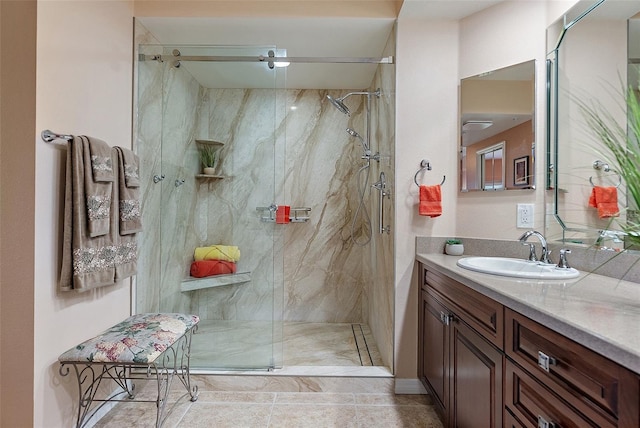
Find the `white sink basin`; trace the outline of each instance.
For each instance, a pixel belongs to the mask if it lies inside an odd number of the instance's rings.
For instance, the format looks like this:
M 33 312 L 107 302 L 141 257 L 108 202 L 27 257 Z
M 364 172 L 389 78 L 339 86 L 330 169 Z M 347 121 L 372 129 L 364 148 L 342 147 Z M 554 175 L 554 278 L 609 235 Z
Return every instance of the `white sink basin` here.
M 478 272 L 496 275 L 520 278 L 535 279 L 569 279 L 579 277 L 579 271 L 573 268 L 559 268 L 553 264 L 547 264 L 539 262 L 534 262 L 522 259 L 498 257 L 466 257 L 458 260 L 457 265 L 463 268 Z

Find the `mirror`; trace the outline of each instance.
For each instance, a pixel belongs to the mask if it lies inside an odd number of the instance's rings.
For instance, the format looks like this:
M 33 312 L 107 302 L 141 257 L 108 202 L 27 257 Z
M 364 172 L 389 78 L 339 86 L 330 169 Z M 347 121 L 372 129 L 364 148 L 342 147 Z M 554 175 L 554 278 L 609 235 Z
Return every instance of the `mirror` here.
M 618 0 L 580 1 L 547 30 L 548 50 L 547 68 L 548 108 L 547 169 L 546 186 L 553 197 L 553 215 L 547 221 L 547 237 L 565 242 L 593 244 L 615 249 L 623 243 L 617 232 L 631 211 L 625 211 L 627 200 L 625 185 L 603 157 L 606 151 L 587 126 L 576 102 L 598 103 L 605 107 L 622 126 L 627 122 L 622 94 L 624 84 L 638 87 L 638 68 L 640 64 L 640 3 Z M 616 198 L 621 211 L 615 219 L 601 215 L 600 211 L 588 203 L 595 186 L 604 187 L 617 187 Z M 605 237 L 607 242 L 603 242 L 602 231 L 613 231 Z
M 488 72 L 460 80 L 460 118 L 461 134 L 460 188 L 462 192 L 473 191 L 493 191 L 535 188 L 534 166 L 535 158 L 534 121 L 535 98 L 535 60 Z

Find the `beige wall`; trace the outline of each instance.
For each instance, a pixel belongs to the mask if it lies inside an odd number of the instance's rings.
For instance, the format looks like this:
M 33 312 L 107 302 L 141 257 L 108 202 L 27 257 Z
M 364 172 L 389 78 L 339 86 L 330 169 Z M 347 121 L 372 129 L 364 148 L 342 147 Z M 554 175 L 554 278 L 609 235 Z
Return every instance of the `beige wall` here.
M 396 17 L 403 0 L 359 0 L 355 1 L 335 0 L 301 0 L 293 1 L 271 0 L 210 0 L 206 1 L 198 0 L 135 0 L 135 17 L 151 16 L 166 17 L 245 16 L 258 17 L 270 16 L 287 17 L 303 16 L 328 17 Z
M 542 231 L 545 211 L 544 198 L 544 182 L 543 173 L 545 146 L 544 134 L 545 93 L 546 27 L 548 26 L 547 9 L 545 2 L 505 2 L 461 20 L 460 41 L 460 79 L 484 72 L 535 59 L 536 77 L 536 104 L 535 132 L 536 154 L 536 191 L 524 190 L 497 192 L 473 192 L 457 194 L 458 208 L 456 215 L 456 235 L 463 237 L 499 239 L 516 239 L 524 231 L 516 228 L 516 207 L 518 203 L 534 203 L 534 229 Z
M 35 134 L 34 130 L 35 114 L 36 1 L 1 1 L 0 4 L 0 162 L 0 427 L 27 427 L 33 424 L 33 352 L 33 308 L 34 276 L 32 267 L 34 255 L 34 204 Z
M 407 9 L 403 9 L 398 22 L 397 66 L 396 157 L 396 181 L 394 198 L 396 214 L 395 223 L 395 369 L 396 377 L 400 379 L 415 379 L 417 366 L 417 325 L 418 293 L 416 272 L 414 265 L 416 236 L 448 236 L 455 232 L 457 157 L 456 145 L 457 137 L 458 36 L 459 24 L 455 21 L 427 21 L 415 18 L 411 10 L 413 3 L 406 3 Z M 443 186 L 442 216 L 435 218 L 418 216 L 419 190 L 413 180 L 422 159 L 430 160 L 433 169 L 420 177 L 423 184 L 438 184 L 446 174 L 447 180 Z
M 129 1 L 38 1 L 37 104 L 35 132 L 48 128 L 57 132 L 97 136 L 112 145 L 131 147 L 131 136 L 133 3 Z M 36 234 L 35 299 L 34 426 L 72 426 L 77 389 L 71 377 L 61 377 L 58 372 L 57 356 L 67 349 L 112 325 L 130 314 L 130 288 L 128 282 L 83 293 L 55 291 L 59 272 L 65 147 L 43 143 L 39 138 L 35 140 L 36 158 L 36 182 L 35 193 L 36 207 L 35 230 Z

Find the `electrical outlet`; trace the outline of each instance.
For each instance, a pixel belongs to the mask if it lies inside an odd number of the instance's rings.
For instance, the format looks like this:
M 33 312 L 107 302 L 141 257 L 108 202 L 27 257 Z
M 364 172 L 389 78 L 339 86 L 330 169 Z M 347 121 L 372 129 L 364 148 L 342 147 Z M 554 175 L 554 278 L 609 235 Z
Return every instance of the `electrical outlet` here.
M 517 204 L 517 228 L 529 228 L 529 229 L 534 227 L 534 204 Z

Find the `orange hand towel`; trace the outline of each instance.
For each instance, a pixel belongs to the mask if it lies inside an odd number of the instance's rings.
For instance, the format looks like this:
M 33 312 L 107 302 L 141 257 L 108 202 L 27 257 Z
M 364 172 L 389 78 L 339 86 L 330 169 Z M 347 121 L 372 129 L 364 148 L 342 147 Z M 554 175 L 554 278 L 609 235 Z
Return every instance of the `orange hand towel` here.
M 619 214 L 617 198 L 617 188 L 613 186 L 608 187 L 594 186 L 589 199 L 589 206 L 597 208 L 599 218 L 604 218 L 617 217 Z
M 190 272 L 191 276 L 199 278 L 215 275 L 236 273 L 237 268 L 236 263 L 218 260 L 204 260 L 202 261 L 196 261 L 191 264 Z
M 441 195 L 441 185 L 434 185 L 432 186 L 420 185 L 420 191 L 419 214 L 423 216 L 436 217 L 440 216 L 442 214 Z

